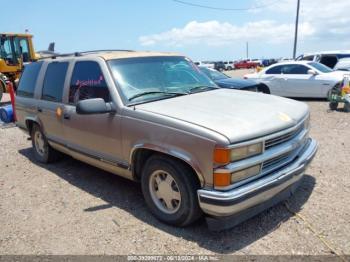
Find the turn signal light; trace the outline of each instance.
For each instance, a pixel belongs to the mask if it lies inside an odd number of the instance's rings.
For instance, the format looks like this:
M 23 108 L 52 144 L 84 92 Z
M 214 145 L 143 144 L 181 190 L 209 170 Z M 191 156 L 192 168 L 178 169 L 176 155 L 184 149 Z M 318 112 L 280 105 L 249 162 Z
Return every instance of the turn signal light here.
M 229 186 L 231 183 L 231 174 L 229 173 L 214 173 L 214 186 L 222 187 Z
M 214 163 L 219 164 L 220 164 L 224 165 L 229 163 L 230 162 L 230 158 L 231 150 L 227 149 L 216 148 L 214 151 Z

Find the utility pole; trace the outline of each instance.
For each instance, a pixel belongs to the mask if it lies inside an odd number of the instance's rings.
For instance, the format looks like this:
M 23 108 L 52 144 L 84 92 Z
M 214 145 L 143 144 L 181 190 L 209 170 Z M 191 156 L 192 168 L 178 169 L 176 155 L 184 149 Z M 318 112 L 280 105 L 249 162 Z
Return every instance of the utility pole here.
M 246 57 L 248 60 L 249 56 L 249 44 L 250 43 L 246 42 Z
M 298 29 L 299 17 L 300 1 L 301 0 L 297 0 L 297 11 L 296 16 L 295 29 L 294 44 L 293 55 L 293 59 L 297 58 L 296 57 L 297 42 L 298 34 Z

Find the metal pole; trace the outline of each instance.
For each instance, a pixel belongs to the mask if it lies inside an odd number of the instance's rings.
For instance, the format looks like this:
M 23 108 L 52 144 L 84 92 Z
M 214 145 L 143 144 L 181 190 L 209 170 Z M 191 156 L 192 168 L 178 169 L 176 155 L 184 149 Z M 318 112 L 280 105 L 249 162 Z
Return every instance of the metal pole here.
M 247 60 L 249 57 L 249 45 L 247 41 L 246 43 L 246 54 Z
M 296 16 L 295 29 L 294 44 L 293 55 L 293 59 L 297 58 L 296 57 L 297 42 L 298 34 L 298 29 L 299 17 L 300 1 L 301 0 L 297 0 L 297 11 Z

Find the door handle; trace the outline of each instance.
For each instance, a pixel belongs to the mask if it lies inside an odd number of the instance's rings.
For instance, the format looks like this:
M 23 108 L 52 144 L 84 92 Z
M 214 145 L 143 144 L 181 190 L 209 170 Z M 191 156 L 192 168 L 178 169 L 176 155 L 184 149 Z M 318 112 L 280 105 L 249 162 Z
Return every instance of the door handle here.
M 70 120 L 71 117 L 70 114 L 66 113 L 64 113 L 63 117 L 65 118 L 63 119 Z
M 43 111 L 42 108 L 38 107 L 37 110 L 38 112 L 42 112 Z

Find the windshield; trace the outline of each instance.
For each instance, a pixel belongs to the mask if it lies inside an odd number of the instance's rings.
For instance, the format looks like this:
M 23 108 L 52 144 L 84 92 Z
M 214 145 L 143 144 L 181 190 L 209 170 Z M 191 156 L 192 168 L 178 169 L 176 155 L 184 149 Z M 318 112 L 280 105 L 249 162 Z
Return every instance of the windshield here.
M 327 73 L 332 72 L 334 71 L 330 68 L 320 63 L 315 62 L 311 62 L 307 64 L 315 68 L 323 73 Z
M 110 68 L 124 99 L 128 105 L 132 104 L 148 102 L 156 100 L 168 98 L 180 95 L 186 95 L 191 93 L 207 91 L 218 88 L 207 76 L 200 72 L 197 66 L 193 64 L 190 60 L 184 57 L 171 57 L 163 56 L 161 57 L 148 57 L 136 58 L 118 59 L 109 61 Z
M 211 79 L 215 81 L 229 78 L 228 76 L 222 73 L 215 70 L 213 70 L 206 68 L 201 67 L 200 70 L 204 73 Z

